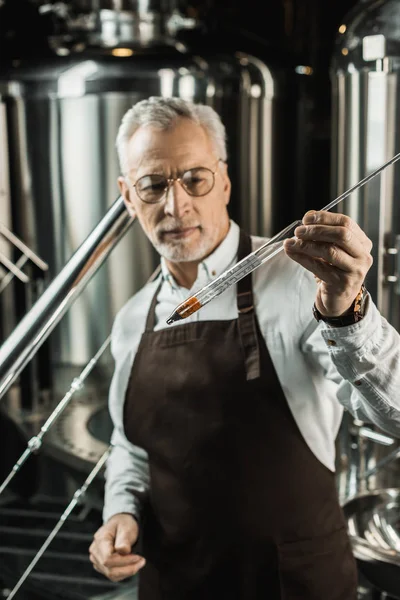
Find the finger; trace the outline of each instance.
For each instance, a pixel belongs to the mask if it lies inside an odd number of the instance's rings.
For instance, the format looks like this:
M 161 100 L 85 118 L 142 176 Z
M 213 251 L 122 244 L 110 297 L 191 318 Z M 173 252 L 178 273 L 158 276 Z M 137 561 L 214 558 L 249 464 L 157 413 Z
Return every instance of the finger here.
M 290 258 L 314 274 L 316 278 L 329 285 L 333 286 L 336 292 L 344 291 L 348 285 L 348 275 L 322 260 L 316 259 L 303 254 L 290 253 Z
M 333 213 L 326 211 L 308 211 L 304 216 L 302 221 L 304 225 L 318 224 L 332 226 L 340 226 L 350 230 L 360 241 L 366 248 L 369 253 L 373 246 L 372 242 L 365 233 L 355 221 L 346 215 L 338 213 Z
M 99 557 L 93 552 L 92 551 L 89 555 L 89 559 L 93 566 L 94 567 L 100 572 L 103 572 L 104 568 L 104 566 Z
M 99 557 L 99 562 L 103 563 L 115 552 L 114 546 L 113 537 L 106 533 L 103 537 L 99 537 L 95 541 L 94 550 L 95 554 Z
M 118 526 L 116 533 L 114 546 L 116 551 L 122 554 L 131 554 L 132 545 L 137 541 L 137 528 L 134 527 Z
M 115 553 L 102 564 L 108 568 L 114 568 L 123 567 L 136 564 L 144 558 L 142 556 L 135 554 L 126 555 L 122 555 L 118 553 Z
M 138 563 L 143 558 L 139 555 L 135 554 L 123 555 L 115 552 L 104 560 L 102 556 L 100 555 L 96 546 L 91 545 L 89 556 L 91 562 L 108 568 L 121 567 Z
M 346 215 L 338 213 L 332 213 L 325 211 L 309 211 L 303 218 L 303 224 L 307 225 L 318 224 L 330 227 L 343 227 L 350 232 L 354 238 L 357 238 L 367 251 L 370 252 L 373 246 L 372 242 L 365 233 L 355 221 Z
M 319 242 L 307 242 L 293 238 L 289 240 L 285 240 L 284 247 L 288 255 L 297 254 L 307 256 L 314 259 L 322 260 L 344 273 L 351 274 L 355 276 L 362 277 L 365 275 L 364 262 L 356 261 L 348 254 L 336 245 Z
M 132 543 L 127 538 L 123 538 L 125 539 L 116 540 L 115 545 L 115 551 L 121 554 L 125 554 L 127 555 L 131 553 L 132 545 Z
M 145 566 L 146 562 L 143 557 L 139 562 L 134 565 L 130 565 L 128 566 L 110 569 L 106 569 L 102 572 L 112 581 L 117 582 L 122 581 L 122 580 L 135 575 Z
M 97 553 L 97 549 L 94 543 L 90 546 L 89 553 L 89 558 L 92 563 L 97 562 L 99 562 L 99 558 Z
M 93 555 L 90 555 L 90 561 L 92 564 L 93 569 L 99 573 L 100 573 L 105 576 L 106 576 L 105 570 L 106 571 L 105 567 L 97 562 Z
M 310 241 L 331 243 L 336 245 L 344 250 L 348 254 L 354 258 L 363 258 L 366 254 L 366 247 L 350 228 L 339 226 L 334 227 L 325 225 L 309 225 L 297 227 L 294 232 L 296 237 L 304 241 Z

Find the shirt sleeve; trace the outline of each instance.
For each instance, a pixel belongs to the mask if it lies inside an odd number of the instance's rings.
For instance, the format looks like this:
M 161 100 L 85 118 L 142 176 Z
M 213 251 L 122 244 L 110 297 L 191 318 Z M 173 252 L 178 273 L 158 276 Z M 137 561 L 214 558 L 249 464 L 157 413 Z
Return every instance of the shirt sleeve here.
M 117 513 L 130 513 L 140 520 L 143 501 L 149 491 L 149 474 L 148 457 L 145 450 L 131 443 L 125 435 L 123 423 L 123 409 L 130 373 L 142 331 L 136 329 L 135 323 L 144 321 L 141 314 L 137 319 L 130 318 L 132 314 L 132 305 L 128 304 L 116 317 L 113 327 L 111 339 L 111 351 L 115 362 L 115 366 L 109 393 L 109 411 L 114 427 L 111 439 L 112 449 L 106 464 L 105 475 L 105 486 L 103 516 L 105 522 Z
M 304 341 L 304 350 L 308 355 L 312 354 L 324 368 L 325 376 L 337 382 L 337 397 L 340 403 L 354 415 L 358 420 L 373 423 L 390 434 L 400 438 L 400 335 L 380 313 L 370 297 L 364 318 L 356 324 L 343 327 L 332 327 L 322 322 L 309 328 L 310 333 Z M 330 360 L 330 366 L 327 360 L 328 356 Z
M 131 444 L 120 427 L 115 427 L 111 438 L 112 450 L 106 465 L 106 478 L 103 517 L 104 522 L 119 513 L 128 513 L 134 515 L 139 521 L 141 514 L 141 504 L 148 491 L 149 485 L 148 463 L 147 454 L 144 450 Z

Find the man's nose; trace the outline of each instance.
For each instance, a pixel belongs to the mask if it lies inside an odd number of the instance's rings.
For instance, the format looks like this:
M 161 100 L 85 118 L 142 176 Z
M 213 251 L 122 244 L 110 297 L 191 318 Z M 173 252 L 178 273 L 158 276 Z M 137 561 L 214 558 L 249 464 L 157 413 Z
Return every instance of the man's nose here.
M 192 205 L 192 198 L 184 189 L 180 183 L 176 180 L 170 183 L 170 184 L 166 193 L 165 208 L 164 206 L 165 213 L 175 217 L 180 218 L 189 212 L 190 212 Z

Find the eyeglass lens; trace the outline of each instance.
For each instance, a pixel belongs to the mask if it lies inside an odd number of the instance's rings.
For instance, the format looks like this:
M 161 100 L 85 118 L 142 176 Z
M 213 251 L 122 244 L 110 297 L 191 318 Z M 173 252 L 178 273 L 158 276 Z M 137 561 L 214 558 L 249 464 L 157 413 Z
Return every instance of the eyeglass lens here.
M 194 196 L 203 196 L 210 192 L 214 185 L 214 175 L 212 171 L 206 168 L 201 167 L 186 171 L 182 175 L 179 181 L 188 194 Z M 152 174 L 144 176 L 137 181 L 135 187 L 138 195 L 142 201 L 150 203 L 156 203 L 161 201 L 169 186 L 169 180 L 163 175 Z

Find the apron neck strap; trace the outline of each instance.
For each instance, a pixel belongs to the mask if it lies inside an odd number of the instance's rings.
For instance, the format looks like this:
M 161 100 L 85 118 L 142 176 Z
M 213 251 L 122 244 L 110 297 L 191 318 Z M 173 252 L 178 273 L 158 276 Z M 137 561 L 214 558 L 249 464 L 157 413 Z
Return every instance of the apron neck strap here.
M 153 296 L 147 315 L 146 323 L 145 328 L 145 332 L 153 332 L 155 325 L 155 317 L 157 301 L 163 282 L 163 277 L 160 273 L 160 281 Z
M 254 309 L 253 302 L 252 279 L 251 273 L 247 275 L 237 283 L 237 304 L 239 315 L 247 313 Z M 251 253 L 252 249 L 251 239 L 249 235 L 241 229 L 240 232 L 238 252 L 238 261 L 242 260 L 246 256 Z
M 250 380 L 260 378 L 260 355 L 257 326 L 253 295 L 252 274 L 250 273 L 237 283 L 237 294 L 238 324 L 240 337 L 245 359 L 246 380 Z M 240 234 L 238 253 L 238 260 L 242 259 L 246 256 L 251 253 L 252 249 L 251 237 L 241 229 Z

